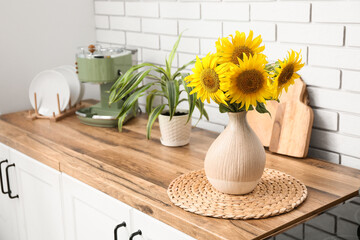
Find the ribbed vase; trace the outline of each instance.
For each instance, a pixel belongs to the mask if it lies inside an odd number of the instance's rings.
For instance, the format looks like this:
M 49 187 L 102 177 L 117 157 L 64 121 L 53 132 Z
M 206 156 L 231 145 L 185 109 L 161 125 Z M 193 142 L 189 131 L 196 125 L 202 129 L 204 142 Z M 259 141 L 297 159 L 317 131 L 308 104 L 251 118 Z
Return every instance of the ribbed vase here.
M 256 134 L 250 127 L 246 119 L 246 112 L 241 112 L 237 113 L 229 113 L 229 123 L 223 132 L 217 137 L 208 150 L 205 160 L 205 171 L 207 178 L 214 188 L 223 193 L 234 194 L 238 195 L 242 194 L 246 194 L 252 191 L 260 180 L 264 170 L 266 157 L 264 148 Z

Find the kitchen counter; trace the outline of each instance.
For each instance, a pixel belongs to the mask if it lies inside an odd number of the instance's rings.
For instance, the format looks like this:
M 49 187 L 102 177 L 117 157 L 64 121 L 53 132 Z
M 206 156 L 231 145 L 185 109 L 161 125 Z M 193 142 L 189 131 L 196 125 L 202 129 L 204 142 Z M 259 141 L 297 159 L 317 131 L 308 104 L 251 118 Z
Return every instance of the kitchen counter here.
M 311 218 L 329 208 L 357 195 L 360 187 L 360 171 L 343 166 L 309 158 L 305 159 L 298 159 L 267 153 L 266 158 L 266 167 L 276 169 L 292 175 L 305 183 L 308 189 L 308 198 L 304 203 L 292 212 L 271 218 L 258 220 L 230 220 L 205 217 L 187 212 L 173 205 L 169 199 L 166 190 L 171 181 L 183 173 L 202 168 L 206 152 L 209 147 L 218 134 L 197 128 L 193 128 L 191 141 L 189 145 L 177 148 L 170 148 L 161 145 L 159 139 L 160 135 L 158 124 L 154 124 L 151 140 L 146 140 L 146 116 L 142 115 L 129 121 L 124 127 L 120 134 L 116 128 L 100 128 L 82 125 L 74 115 L 58 122 L 54 122 L 47 120 L 39 120 L 31 121 L 25 117 L 29 114 L 25 111 L 0 116 L 0 142 L 5 144 L 55 169 L 65 173 L 127 204 L 197 239 L 261 239 L 274 235 Z

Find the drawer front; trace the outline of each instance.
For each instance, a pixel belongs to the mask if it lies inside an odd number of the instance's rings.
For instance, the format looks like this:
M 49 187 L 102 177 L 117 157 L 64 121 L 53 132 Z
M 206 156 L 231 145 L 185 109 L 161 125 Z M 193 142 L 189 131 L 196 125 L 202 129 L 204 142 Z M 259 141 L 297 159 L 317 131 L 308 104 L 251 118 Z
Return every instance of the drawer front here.
M 195 239 L 176 229 L 154 218 L 139 211 L 134 209 L 132 213 L 132 232 L 136 232 L 140 229 L 142 234 L 137 236 L 132 239 L 134 240 L 170 240 L 168 239 L 175 240 L 195 240 Z
M 114 232 L 115 228 L 120 224 L 125 222 L 125 224 L 119 226 L 116 232 L 118 240 L 123 239 L 128 239 L 129 235 L 130 215 L 131 207 L 71 177 L 65 174 L 62 174 L 64 205 L 65 224 L 66 240 L 97 240 L 102 239 L 107 240 L 111 240 L 115 239 Z

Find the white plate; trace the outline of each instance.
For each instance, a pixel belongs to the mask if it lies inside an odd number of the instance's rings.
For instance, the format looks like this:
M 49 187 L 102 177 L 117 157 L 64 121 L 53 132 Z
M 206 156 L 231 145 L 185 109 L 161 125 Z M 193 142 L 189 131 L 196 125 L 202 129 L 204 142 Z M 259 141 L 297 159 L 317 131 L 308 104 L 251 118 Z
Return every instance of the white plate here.
M 62 66 L 57 68 L 53 69 L 56 71 L 57 71 L 63 75 L 66 79 L 70 88 L 70 94 L 71 102 L 72 106 L 78 102 L 80 97 L 81 89 L 81 85 L 76 75 L 72 70 L 67 67 Z
M 78 79 L 78 74 L 76 73 L 77 71 L 75 67 L 71 65 L 63 65 L 62 67 L 66 68 L 72 71 L 75 77 L 80 84 L 80 94 L 78 99 L 76 103 L 80 102 L 83 98 L 85 89 L 84 86 L 84 84 L 80 82 L 79 77 Z
M 55 114 L 59 114 L 58 109 L 57 98 L 57 94 L 59 94 L 60 111 L 64 111 L 68 104 L 70 96 L 70 89 L 66 79 L 63 75 L 56 71 L 52 70 L 45 70 L 47 71 L 40 72 L 32 81 L 29 88 L 29 94 L 30 102 L 35 110 L 35 105 L 34 94 L 36 91 L 37 101 L 37 105 L 38 111 L 41 115 L 48 116 L 52 116 L 54 111 Z

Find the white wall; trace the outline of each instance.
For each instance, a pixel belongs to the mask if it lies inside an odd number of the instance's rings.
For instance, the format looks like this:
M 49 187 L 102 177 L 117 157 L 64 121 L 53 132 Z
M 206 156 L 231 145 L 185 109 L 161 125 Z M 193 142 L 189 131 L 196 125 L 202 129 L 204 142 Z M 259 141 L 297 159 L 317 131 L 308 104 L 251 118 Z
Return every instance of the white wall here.
M 33 77 L 39 72 L 43 70 L 66 64 L 74 65 L 76 48 L 94 42 L 95 38 L 93 1 L 89 0 L 12 0 L 6 1 L 0 0 L 0 113 L 7 113 L 31 108 L 28 93 L 28 88 Z M 86 97 L 95 97 L 98 95 L 97 86 L 86 89 Z
M 198 55 L 203 55 L 214 49 L 214 42 L 218 37 L 226 36 L 237 30 L 248 32 L 252 28 L 256 34 L 261 34 L 266 46 L 266 53 L 271 60 L 283 57 L 288 49 L 301 50 L 306 64 L 301 74 L 308 85 L 311 103 L 315 113 L 315 121 L 311 144 L 310 155 L 333 162 L 360 168 L 360 13 L 360 1 L 306 1 L 260 0 L 256 1 L 236 0 L 165 0 L 163 1 L 133 1 L 125 2 L 95 1 L 96 34 L 98 42 L 113 45 L 135 46 L 139 48 L 139 58 L 145 61 L 162 64 L 177 36 L 183 29 L 188 29 L 184 34 L 175 63 L 179 66 Z M 222 131 L 228 120 L 226 114 L 220 114 L 214 105 L 208 105 L 207 109 L 211 118 L 210 122 L 202 121 L 198 126 L 216 131 Z

